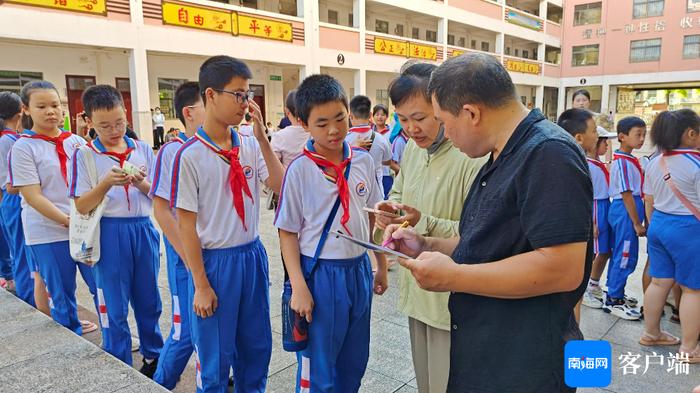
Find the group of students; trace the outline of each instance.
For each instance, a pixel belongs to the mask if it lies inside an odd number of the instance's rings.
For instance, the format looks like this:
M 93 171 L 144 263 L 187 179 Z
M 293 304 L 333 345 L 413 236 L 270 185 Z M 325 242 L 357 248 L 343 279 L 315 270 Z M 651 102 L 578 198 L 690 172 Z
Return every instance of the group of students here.
M 638 342 L 645 346 L 668 345 L 680 345 L 679 351 L 688 357 L 690 363 L 700 363 L 700 258 L 698 258 L 700 225 L 700 115 L 688 109 L 663 112 L 657 115 L 651 128 L 651 138 L 658 151 L 644 170 L 641 163 L 631 152 L 643 146 L 648 125 L 640 118 L 632 116 L 621 119 L 617 124 L 616 134 L 597 126 L 592 113 L 586 109 L 576 108 L 562 112 L 557 123 L 573 136 L 586 154 L 594 191 L 593 212 L 593 242 L 595 257 L 589 282 L 581 303 L 589 307 L 601 309 L 625 320 L 645 319 L 645 332 Z M 627 279 L 637 266 L 639 251 L 639 237 L 648 236 L 649 273 L 652 283 L 645 289 L 643 310 L 637 309 L 637 301 L 625 293 Z M 675 284 L 683 291 L 679 303 L 682 339 L 660 330 L 660 320 L 667 297 Z M 598 158 L 608 150 L 608 138 L 618 138 L 621 147 L 613 153 L 613 162 L 608 166 Z M 609 259 L 606 291 L 602 290 L 599 281 Z
M 123 99 L 115 87 L 99 85 L 88 88 L 81 97 L 87 125 L 98 137 L 90 141 L 61 129 L 62 107 L 57 88 L 47 81 L 26 84 L 19 95 L 3 92 L 0 102 L 4 131 L 2 136 L 3 188 L 3 231 L 10 243 L 13 269 L 28 271 L 15 275 L 18 295 L 33 305 L 30 269 L 37 281 L 45 282 L 53 319 L 78 334 L 83 332 L 76 304 L 76 273 L 79 269 L 92 294 L 100 324 L 104 350 L 131 366 L 131 336 L 127 319 L 129 304 L 134 310 L 143 358 L 141 371 L 165 387 L 173 389 L 194 351 L 198 392 L 226 392 L 231 368 L 237 391 L 264 392 L 272 348 L 268 256 L 259 237 L 260 196 L 264 185 L 280 195 L 275 221 L 292 292 L 291 308 L 310 323 L 308 347 L 298 354 L 297 391 L 358 391 L 369 358 L 369 330 L 372 293 L 381 294 L 388 288 L 386 259 L 376 253 L 374 269 L 364 248 L 344 240 L 323 235 L 330 228 L 363 239 L 370 239 L 375 217 L 366 211 L 384 199 L 382 165 L 398 170 L 379 120 L 375 131 L 369 126 L 370 104 L 366 97 L 357 97 L 350 103 L 339 81 L 327 75 L 310 75 L 294 92 L 291 108 L 295 124 L 308 134 L 297 155 L 285 167 L 267 139 L 263 117 L 249 90 L 250 70 L 244 62 L 227 56 L 214 56 L 201 65 L 198 83 L 188 82 L 177 88 L 175 109 L 186 130 L 161 148 L 156 157 L 148 144 L 125 136 L 127 122 Z M 100 224 L 101 258 L 91 266 L 73 261 L 69 251 L 69 216 L 72 203 L 79 214 L 88 214 L 104 201 L 106 205 Z M 157 285 L 160 237 L 150 218 L 152 210 L 164 236 L 173 319 L 169 337 L 164 341 L 158 324 L 162 307 Z M 233 129 L 248 113 L 254 118 L 253 136 L 241 136 Z M 32 120 L 32 125 L 22 126 L 21 117 Z M 125 166 L 139 168 L 136 173 L 124 170 Z

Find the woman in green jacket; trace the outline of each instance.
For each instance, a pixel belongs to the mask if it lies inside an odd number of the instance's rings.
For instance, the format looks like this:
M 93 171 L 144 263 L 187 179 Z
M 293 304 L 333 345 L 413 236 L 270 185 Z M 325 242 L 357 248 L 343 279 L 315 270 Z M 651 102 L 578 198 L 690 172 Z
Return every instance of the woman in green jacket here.
M 458 226 L 463 204 L 476 175 L 485 162 L 487 157 L 472 159 L 461 153 L 445 135 L 442 127 L 435 118 L 431 101 L 427 94 L 427 88 L 431 73 L 437 66 L 419 62 L 405 69 L 389 86 L 389 95 L 399 117 L 402 126 L 411 139 L 405 149 L 400 171 L 387 200 L 378 204 L 377 209 L 398 214 L 396 218 L 376 214 L 377 227 L 383 229 L 390 224 L 400 224 L 406 221 L 422 235 L 448 238 L 459 235 Z M 402 268 L 399 274 L 400 289 L 399 310 L 408 316 L 413 360 L 419 393 L 444 393 L 447 387 L 450 359 L 450 315 L 447 307 L 449 294 L 430 292 L 421 289 L 409 271 Z

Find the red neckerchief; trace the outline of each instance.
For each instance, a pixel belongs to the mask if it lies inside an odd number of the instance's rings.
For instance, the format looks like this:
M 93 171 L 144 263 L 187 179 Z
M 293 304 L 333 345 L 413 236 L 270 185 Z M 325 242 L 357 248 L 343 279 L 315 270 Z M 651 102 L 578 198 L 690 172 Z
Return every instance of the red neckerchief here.
M 309 140 L 302 153 L 321 168 L 326 178 L 330 180 L 336 184 L 343 212 L 341 219 L 341 224 L 348 234 L 352 235 L 347 225 L 350 218 L 349 201 L 349 188 L 347 180 L 345 177 L 345 170 L 352 158 L 352 150 L 347 143 L 344 143 L 343 149 L 346 157 L 341 163 L 337 165 L 327 159 L 323 156 L 317 153 L 313 147 L 313 140 Z M 332 169 L 334 173 L 329 173 L 328 169 Z
M 232 146 L 231 150 L 224 150 L 218 147 L 209 137 L 201 127 L 194 136 L 196 138 L 230 165 L 228 176 L 229 186 L 233 195 L 233 204 L 236 211 L 243 224 L 244 230 L 247 231 L 245 219 L 245 210 L 243 192 L 253 201 L 252 193 L 246 179 L 239 159 L 240 143 L 239 136 L 235 131 L 231 130 Z
M 640 194 L 643 199 L 644 197 L 644 191 L 643 193 L 644 185 L 644 174 L 643 170 L 639 161 L 636 157 L 624 153 L 618 152 L 613 153 L 613 161 L 620 159 L 626 160 L 632 164 L 639 172 L 641 181 L 640 184 Z
M 669 156 L 673 156 L 678 155 L 689 154 L 697 157 L 700 158 L 700 151 L 693 149 L 672 149 L 674 150 L 666 151 L 662 155 Z
M 589 162 L 602 170 L 605 176 L 606 182 L 609 186 L 610 180 L 610 175 L 608 170 L 604 163 L 598 160 L 587 157 L 586 157 L 588 161 Z
M 20 135 L 16 132 L 12 130 L 7 129 L 5 130 L 0 131 L 0 137 L 2 136 L 9 135 L 18 136 Z
M 368 125 L 363 125 L 365 126 L 359 126 L 350 128 L 349 131 L 349 132 L 360 133 L 366 133 L 372 131 L 372 127 Z
M 111 152 L 107 151 L 102 145 L 98 138 L 97 140 L 88 143 L 89 147 L 98 154 L 102 154 L 108 156 L 112 158 L 119 163 L 119 167 L 123 168 L 124 164 L 128 159 L 131 153 L 134 149 L 134 147 L 130 147 L 127 139 L 127 149 L 123 153 Z M 130 184 L 127 183 L 123 186 L 125 191 L 127 202 L 128 210 L 130 210 L 131 204 L 130 206 L 129 188 Z M 95 141 L 100 144 L 97 148 L 94 144 Z
M 32 139 L 40 139 L 55 145 L 55 150 L 58 156 L 61 174 L 67 186 L 68 185 L 67 174 L 67 168 L 66 166 L 68 158 L 67 154 L 65 150 L 63 142 L 73 134 L 69 132 L 62 132 L 58 136 L 54 137 L 48 137 L 48 136 L 36 133 L 26 136 Z

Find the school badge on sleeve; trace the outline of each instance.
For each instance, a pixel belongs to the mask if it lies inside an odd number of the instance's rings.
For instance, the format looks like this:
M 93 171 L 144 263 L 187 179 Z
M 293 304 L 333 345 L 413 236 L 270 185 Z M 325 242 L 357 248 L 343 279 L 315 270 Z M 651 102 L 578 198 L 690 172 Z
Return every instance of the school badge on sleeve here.
M 364 182 L 359 182 L 356 187 L 356 194 L 362 197 L 366 195 L 367 195 L 367 188 Z

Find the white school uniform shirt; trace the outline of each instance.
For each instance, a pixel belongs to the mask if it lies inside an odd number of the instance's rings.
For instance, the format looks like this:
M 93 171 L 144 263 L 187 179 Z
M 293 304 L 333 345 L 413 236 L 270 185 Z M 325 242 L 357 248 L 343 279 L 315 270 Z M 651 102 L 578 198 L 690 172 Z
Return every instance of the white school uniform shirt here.
M 389 139 L 390 131 L 386 124 L 384 130 L 377 130 L 377 126 L 373 124 L 372 129 L 372 130 L 378 134 L 376 135 L 382 135 L 389 145 L 392 156 L 393 157 L 393 152 L 391 146 L 392 145 Z M 382 165 L 382 176 L 391 176 L 392 172 L 389 165 Z M 383 160 L 386 161 L 388 160 Z
M 692 149 L 677 149 L 672 152 L 673 155 L 666 156 L 666 163 L 673 182 L 678 189 L 696 208 L 700 209 L 700 152 Z M 654 208 L 664 213 L 678 215 L 688 215 L 692 214 L 676 196 L 664 180 L 664 174 L 660 164 L 661 156 L 656 156 L 649 164 L 645 176 L 644 193 L 653 197 Z
M 392 150 L 392 160 L 400 164 L 402 160 L 405 148 L 408 142 L 408 138 L 403 131 L 394 139 L 394 141 L 391 146 Z
M 119 167 L 119 159 L 103 154 L 106 150 L 98 138 L 88 143 L 88 148 L 78 149 L 75 153 L 70 168 L 70 179 L 69 198 L 75 198 L 80 197 L 96 186 L 89 178 L 85 154 L 92 154 L 96 165 L 98 182 L 102 180 L 115 166 Z M 108 198 L 103 217 L 147 217 L 151 214 L 152 203 L 151 199 L 134 185 L 129 185 L 128 190 L 128 196 L 124 186 L 112 186 L 105 196 Z M 147 174 L 147 179 L 154 160 L 154 155 L 151 147 L 141 141 L 137 141 L 125 136 L 124 138 L 128 147 L 133 149 L 126 160 Z
M 12 146 L 9 163 L 9 174 L 11 186 L 16 187 L 40 184 L 42 195 L 68 216 L 70 210 L 68 195 L 68 186 L 62 176 L 59 165 L 59 159 L 55 149 L 55 145 L 46 141 L 23 136 Z M 22 198 L 22 221 L 26 245 L 44 244 L 68 240 L 68 228 L 44 216 L 27 204 L 24 198 Z M 85 140 L 75 134 L 63 141 L 64 149 L 68 157 L 66 165 L 70 170 L 71 160 L 76 149 L 85 144 Z M 26 130 L 24 135 L 34 135 L 33 131 Z
M 610 172 L 610 181 L 609 192 L 610 196 L 613 200 L 622 199 L 621 193 L 627 191 L 631 191 L 633 196 L 641 196 L 642 190 L 641 184 L 643 175 L 635 165 L 628 160 L 638 160 L 633 155 L 618 151 L 614 152 L 614 156 L 621 156 L 628 157 L 628 159 L 619 158 L 613 160 Z
M 586 157 L 593 186 L 593 200 L 604 200 L 609 199 L 609 173 L 605 167 L 605 164 L 598 160 L 593 159 Z
M 9 175 L 8 166 L 9 162 L 8 160 L 10 151 L 15 142 L 19 139 L 19 135 L 9 130 L 5 130 L 3 135 L 0 138 L 0 190 L 5 191 L 7 182 L 9 184 Z
M 293 161 L 286 172 L 281 192 L 278 211 L 275 220 L 275 227 L 285 231 L 299 234 L 300 252 L 309 258 L 314 256 L 324 226 L 333 206 L 338 198 L 338 192 L 336 184 L 327 179 L 321 168 L 309 158 L 303 155 Z M 376 179 L 376 170 L 371 156 L 363 149 L 352 149 L 351 167 L 348 180 L 350 217 L 347 226 L 353 237 L 365 240 L 370 240 L 368 213 L 363 210 L 364 207 L 372 207 L 384 198 Z M 366 252 L 364 248 L 346 240 L 329 235 L 319 257 L 325 259 L 344 259 L 357 257 Z M 341 224 L 344 209 L 340 205 L 329 231 L 347 232 Z
M 172 183 L 171 206 L 188 211 L 197 213 L 197 230 L 203 249 L 217 249 L 234 247 L 250 243 L 258 237 L 261 185 L 270 177 L 257 140 L 253 137 L 239 136 L 235 131 L 231 131 L 233 146 L 240 143 L 239 158 L 252 195 L 252 200 L 243 192 L 246 231 L 233 205 L 233 196 L 228 182 L 229 164 L 206 145 L 216 146 L 201 128 L 196 135 L 188 140 L 176 154 L 172 172 Z
M 162 146 L 149 174 L 149 179 L 151 183 L 151 187 L 149 194 L 149 198 L 159 197 L 167 201 L 171 200 L 172 180 L 172 169 L 176 153 L 188 139 L 186 135 L 181 132 L 176 138 Z
M 291 125 L 273 134 L 271 142 L 271 147 L 275 154 L 280 160 L 283 166 L 287 168 L 293 160 L 302 154 L 303 149 L 310 137 L 310 135 L 303 127 L 299 126 Z
M 358 126 L 350 129 L 345 139 L 351 146 L 357 146 L 362 139 L 367 140 L 371 139 L 373 132 L 375 137 L 371 147 L 369 153 L 373 160 L 375 167 L 376 175 L 377 179 L 380 183 L 383 175 L 383 162 L 391 160 L 392 158 L 391 146 L 386 137 L 376 132 L 374 132 L 370 126 Z

